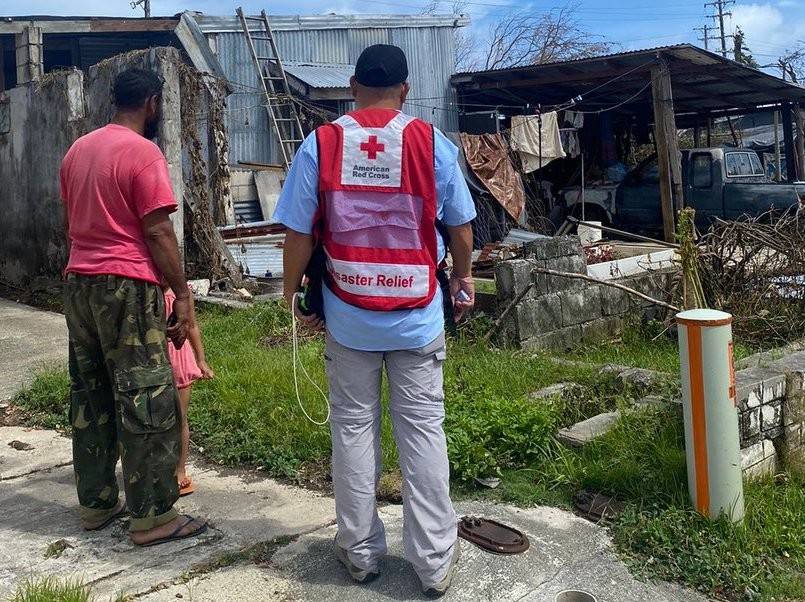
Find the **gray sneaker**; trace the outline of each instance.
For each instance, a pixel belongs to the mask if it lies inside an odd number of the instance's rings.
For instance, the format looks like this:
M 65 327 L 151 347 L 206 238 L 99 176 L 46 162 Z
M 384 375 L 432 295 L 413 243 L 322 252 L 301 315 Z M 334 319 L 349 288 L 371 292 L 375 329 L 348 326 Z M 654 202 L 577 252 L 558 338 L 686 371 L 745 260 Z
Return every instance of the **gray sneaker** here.
M 443 596 L 447 591 L 451 585 L 457 563 L 460 557 L 460 542 L 457 538 L 454 548 L 454 550 L 446 576 L 439 582 L 433 585 L 427 587 L 423 587 L 423 591 L 426 596 L 433 598 L 437 598 Z
M 361 569 L 351 562 L 346 551 L 338 545 L 337 541 L 334 540 L 334 543 L 338 560 L 342 563 L 349 573 L 353 580 L 359 583 L 367 583 L 378 577 L 379 573 L 377 570 L 371 571 Z

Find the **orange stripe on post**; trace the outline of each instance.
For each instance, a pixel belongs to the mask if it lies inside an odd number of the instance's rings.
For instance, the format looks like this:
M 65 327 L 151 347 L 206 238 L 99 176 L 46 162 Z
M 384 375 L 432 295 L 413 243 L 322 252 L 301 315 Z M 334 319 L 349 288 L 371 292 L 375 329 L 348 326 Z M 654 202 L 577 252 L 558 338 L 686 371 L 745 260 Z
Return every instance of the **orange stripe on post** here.
M 709 516 L 709 508 L 710 504 L 706 425 L 702 350 L 702 334 L 700 325 L 687 325 L 688 355 L 691 399 L 692 422 L 695 468 L 696 494 L 696 506 L 698 511 L 705 516 Z

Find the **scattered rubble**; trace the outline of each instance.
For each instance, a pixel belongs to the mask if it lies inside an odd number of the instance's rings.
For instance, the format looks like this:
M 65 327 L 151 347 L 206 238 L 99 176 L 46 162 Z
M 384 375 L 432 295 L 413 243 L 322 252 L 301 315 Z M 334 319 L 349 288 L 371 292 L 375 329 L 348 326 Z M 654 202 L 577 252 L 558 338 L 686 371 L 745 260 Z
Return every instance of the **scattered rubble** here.
M 543 388 L 528 395 L 530 399 L 536 401 L 548 401 L 554 398 L 568 398 L 582 391 L 582 386 L 577 383 L 569 382 L 561 382 Z
M 666 376 L 662 373 L 651 370 L 639 368 L 631 368 L 621 371 L 618 375 L 618 380 L 624 385 L 630 385 L 640 390 L 649 390 Z
M 581 447 L 601 437 L 610 431 L 615 425 L 620 417 L 620 411 L 613 411 L 599 414 L 569 427 L 560 430 L 557 434 L 557 440 L 570 447 Z
M 196 280 L 189 280 L 188 283 L 194 295 L 204 296 L 208 295 L 211 287 L 211 283 L 209 279 L 198 279 Z

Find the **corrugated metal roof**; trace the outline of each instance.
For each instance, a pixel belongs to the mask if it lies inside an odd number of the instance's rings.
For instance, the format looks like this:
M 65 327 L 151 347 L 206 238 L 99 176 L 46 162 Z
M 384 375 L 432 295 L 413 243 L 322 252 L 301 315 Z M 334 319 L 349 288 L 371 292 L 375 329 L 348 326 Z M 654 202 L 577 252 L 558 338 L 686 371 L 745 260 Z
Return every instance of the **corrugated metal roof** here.
M 235 262 L 241 266 L 246 274 L 254 277 L 267 278 L 277 278 L 282 277 L 283 269 L 283 252 L 282 245 L 285 234 L 260 237 L 259 241 L 250 241 L 246 239 L 236 242 L 227 242 L 227 247 L 232 254 Z
M 492 69 L 486 69 L 482 68 L 456 73 L 454 77 L 459 77 L 463 75 L 485 73 L 491 74 L 512 71 L 525 70 L 553 65 L 564 64 L 570 65 L 580 62 L 595 61 L 605 59 L 611 59 L 617 57 L 626 57 L 639 54 L 652 53 L 662 50 L 668 50 L 676 48 L 697 48 L 690 44 L 684 43 L 673 45 L 630 50 L 626 51 L 568 60 L 563 60 L 540 63 L 536 65 L 522 65 Z
M 282 31 L 323 30 L 381 28 L 381 29 L 396 28 L 447 27 L 451 28 L 465 26 L 470 23 L 469 18 L 463 15 L 354 15 L 339 14 L 283 16 L 269 14 L 270 26 L 275 32 Z M 241 25 L 239 20 L 234 14 L 230 16 L 216 16 L 197 13 L 195 17 L 200 26 L 205 33 L 227 32 L 241 32 Z
M 520 101 L 535 106 L 568 108 L 575 105 L 586 111 L 618 110 L 625 113 L 646 114 L 651 111 L 650 70 L 663 61 L 667 66 L 672 79 L 674 108 L 677 115 L 716 114 L 751 109 L 783 102 L 802 102 L 805 98 L 804 88 L 690 44 L 680 44 L 567 61 L 458 74 L 453 75 L 451 79 L 460 97 L 475 106 L 496 106 L 504 102 L 511 104 L 511 91 L 515 90 Z
M 350 78 L 354 73 L 354 65 L 347 64 L 325 63 L 312 63 L 288 61 L 283 62 L 286 72 L 307 85 L 316 88 L 348 88 Z
M 449 79 L 455 69 L 454 30 L 443 26 L 413 26 L 381 28 L 339 28 L 335 22 L 332 29 L 279 29 L 275 32 L 276 42 L 284 64 L 314 64 L 353 65 L 365 47 L 374 43 L 386 43 L 399 45 L 408 57 L 412 101 L 405 105 L 404 112 L 429 121 L 444 131 L 454 131 L 458 128 L 456 112 L 449 106 L 453 94 Z M 244 35 L 238 29 L 224 33 L 208 33 L 223 70 L 236 92 L 229 97 L 226 117 L 230 143 L 229 156 L 232 163 L 242 160 L 266 163 L 280 163 L 261 94 L 257 92 L 259 83 Z M 413 17 L 413 23 L 425 23 L 429 21 Z M 399 19 L 388 18 L 387 23 L 398 23 Z M 195 16 L 196 21 L 200 24 L 203 17 Z M 272 15 L 271 22 L 273 28 L 275 19 Z M 341 19 L 344 24 L 352 19 Z

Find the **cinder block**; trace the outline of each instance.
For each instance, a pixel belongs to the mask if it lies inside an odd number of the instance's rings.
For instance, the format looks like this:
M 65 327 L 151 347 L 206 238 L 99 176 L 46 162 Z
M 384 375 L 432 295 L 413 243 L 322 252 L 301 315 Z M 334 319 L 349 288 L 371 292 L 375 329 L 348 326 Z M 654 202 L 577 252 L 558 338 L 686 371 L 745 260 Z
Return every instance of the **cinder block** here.
M 538 349 L 560 351 L 564 352 L 572 349 L 578 345 L 581 341 L 581 327 L 577 325 L 569 327 L 566 327 L 550 333 L 530 338 L 522 341 L 522 348 Z
M 761 416 L 761 428 L 765 438 L 773 439 L 783 434 L 782 407 L 782 400 L 778 400 L 770 403 L 760 406 Z
M 601 295 L 602 309 L 603 314 L 607 316 L 616 315 L 622 315 L 628 313 L 630 304 L 629 301 L 630 295 L 624 291 L 614 287 L 602 285 L 600 288 Z
M 541 260 L 549 260 L 561 257 L 573 255 L 578 255 L 583 257 L 583 251 L 578 236 L 558 236 L 549 238 L 535 240 L 524 245 L 524 252 L 526 257 Z
M 572 255 L 545 260 L 545 267 L 557 271 L 575 274 L 586 274 L 587 269 L 585 260 L 582 256 Z M 581 279 L 564 276 L 545 275 L 546 281 L 546 292 L 551 293 L 561 292 L 571 290 L 578 290 L 588 285 L 589 283 Z
M 497 292 L 499 301 L 511 301 L 531 283 L 531 273 L 533 266 L 529 261 L 518 259 L 499 262 L 495 267 L 495 275 Z M 536 296 L 537 292 L 532 289 L 525 298 L 532 298 Z
M 799 475 L 805 476 L 805 424 L 799 423 L 785 427 L 784 432 L 784 436 L 780 438 L 778 443 L 781 463 L 789 473 L 795 473 Z
M 521 339 L 525 339 L 546 334 L 561 329 L 563 325 L 560 299 L 558 295 L 546 295 L 539 297 L 525 300 L 519 304 L 516 309 L 518 325 L 518 331 Z
M 782 406 L 782 421 L 784 425 L 788 425 L 796 423 L 805 423 L 805 392 L 803 388 L 803 372 L 792 372 L 787 375 L 787 379 L 786 394 Z
M 743 412 L 739 413 L 739 423 L 741 448 L 746 448 L 760 440 L 761 426 L 761 412 L 760 408 L 754 408 Z
M 760 478 L 772 475 L 777 472 L 778 462 L 778 454 L 771 440 L 764 439 L 747 448 L 741 450 L 741 467 L 745 475 L 750 478 Z
M 757 407 L 762 404 L 781 398 L 785 380 L 785 376 L 776 370 L 765 367 L 759 367 L 738 371 L 736 376 L 737 403 L 739 410 L 743 411 L 747 409 Z
M 585 323 L 581 325 L 582 333 L 582 343 L 591 343 L 611 339 L 622 333 L 623 329 L 624 319 L 618 316 L 609 316 Z
M 577 292 L 571 291 L 567 291 L 561 294 L 562 316 L 563 325 L 567 326 L 589 322 L 600 319 L 603 315 L 601 305 L 601 295 L 599 285 L 592 285 Z

